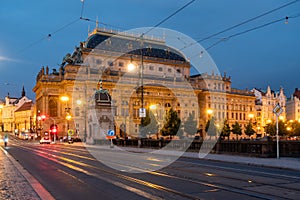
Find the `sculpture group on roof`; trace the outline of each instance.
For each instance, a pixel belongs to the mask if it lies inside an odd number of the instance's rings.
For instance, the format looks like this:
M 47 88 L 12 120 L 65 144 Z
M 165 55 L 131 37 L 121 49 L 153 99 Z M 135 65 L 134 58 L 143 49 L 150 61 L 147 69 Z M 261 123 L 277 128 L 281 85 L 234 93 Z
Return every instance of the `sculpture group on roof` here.
M 82 56 L 82 52 L 83 44 L 81 41 L 80 46 L 80 47 L 75 46 L 75 49 L 73 53 L 72 54 L 68 53 L 64 56 L 63 60 L 60 66 L 63 67 L 64 67 L 66 63 L 71 64 L 79 64 L 83 62 Z

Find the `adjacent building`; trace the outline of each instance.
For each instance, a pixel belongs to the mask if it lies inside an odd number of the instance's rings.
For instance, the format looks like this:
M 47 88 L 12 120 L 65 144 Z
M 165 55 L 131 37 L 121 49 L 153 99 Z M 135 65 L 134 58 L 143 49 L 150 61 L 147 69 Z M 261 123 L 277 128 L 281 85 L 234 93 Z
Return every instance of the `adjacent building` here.
M 5 98 L 5 102 L 2 103 L 0 108 L 1 112 L 1 130 L 4 131 L 14 132 L 14 131 L 18 132 L 19 131 L 33 131 L 35 124 L 33 118 L 34 120 L 34 106 L 33 101 L 26 97 L 24 88 L 23 86 L 21 97 L 17 98 L 16 97 L 12 97 L 8 94 Z
M 296 120 L 300 121 L 300 90 L 297 88 L 295 88 L 295 90 L 291 97 L 287 99 L 286 106 L 286 116 L 287 120 Z
M 265 131 L 264 132 L 264 127 L 269 123 L 275 122 L 276 120 L 276 116 L 273 111 L 274 107 L 278 104 L 280 105 L 283 110 L 282 114 L 279 117 L 279 119 L 285 121 L 286 119 L 286 96 L 285 96 L 283 88 L 280 88 L 279 92 L 272 91 L 269 85 L 265 91 L 255 88 L 252 90 L 254 93 L 256 97 L 255 105 L 256 109 L 256 113 L 255 117 L 257 132 L 263 135 Z
M 231 87 L 231 77 L 227 77 L 225 72 L 223 76 L 212 73 L 211 75 L 204 73 L 205 74 L 191 76 L 191 82 L 195 87 L 198 94 L 198 99 L 200 111 L 199 126 L 200 133 L 202 133 L 207 122 L 212 116 L 215 118 L 218 124 L 216 125 L 221 127 L 226 120 L 230 127 L 237 121 L 240 125 L 243 130 L 251 119 L 249 116 L 250 113 L 255 113 L 255 97 L 252 91 L 235 89 Z M 231 135 L 231 138 L 236 138 L 236 135 Z M 244 134 L 239 137 L 242 138 L 246 137 Z

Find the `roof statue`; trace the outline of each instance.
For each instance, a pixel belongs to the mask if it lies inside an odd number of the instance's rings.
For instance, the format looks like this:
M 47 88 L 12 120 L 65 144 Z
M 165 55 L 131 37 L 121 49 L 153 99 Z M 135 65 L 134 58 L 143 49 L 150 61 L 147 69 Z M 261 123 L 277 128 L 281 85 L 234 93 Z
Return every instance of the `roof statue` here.
M 82 59 L 82 45 L 81 43 L 80 47 L 75 46 L 75 49 L 73 53 L 72 54 L 68 53 L 64 56 L 63 60 L 60 66 L 62 67 L 65 66 L 66 63 L 73 64 L 78 64 L 83 62 Z

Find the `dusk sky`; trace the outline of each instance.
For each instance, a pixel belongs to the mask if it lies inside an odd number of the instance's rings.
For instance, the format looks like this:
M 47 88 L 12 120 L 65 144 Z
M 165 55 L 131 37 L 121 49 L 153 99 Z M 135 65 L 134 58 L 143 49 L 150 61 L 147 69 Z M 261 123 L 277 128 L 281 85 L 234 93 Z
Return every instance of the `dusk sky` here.
M 221 72 L 225 72 L 232 77 L 232 87 L 242 89 L 252 89 L 253 87 L 265 89 L 269 84 L 273 90 L 279 90 L 281 85 L 289 97 L 296 87 L 300 87 L 299 79 L 300 75 L 300 1 L 271 0 L 197 0 L 183 10 L 159 26 L 181 32 L 196 40 L 200 40 L 213 34 L 279 7 L 290 2 L 296 2 L 244 25 L 201 42 L 202 47 L 207 48 L 221 39 L 289 16 L 288 24 L 283 20 L 247 33 L 242 34 L 224 41 L 213 47 L 208 52 Z M 81 0 L 66 0 L 62 1 L 54 0 L 42 1 L 6 0 L 1 2 L 0 11 L 0 98 L 3 99 L 9 91 L 11 96 L 20 97 L 23 84 L 28 96 L 35 100 L 35 94 L 31 91 L 35 84 L 37 74 L 42 66 L 49 66 L 50 70 L 58 67 L 66 53 L 72 53 L 75 46 L 87 39 L 88 27 L 93 29 L 96 23 L 80 20 L 73 22 L 81 16 L 82 4 Z M 128 0 L 122 1 L 112 0 L 108 1 L 90 0 L 85 0 L 82 16 L 94 20 L 98 17 L 101 28 L 105 22 L 107 28 L 125 30 L 143 27 L 149 27 L 153 26 L 174 12 L 182 6 L 189 2 L 189 0 Z M 51 38 L 47 39 L 47 34 L 51 34 Z

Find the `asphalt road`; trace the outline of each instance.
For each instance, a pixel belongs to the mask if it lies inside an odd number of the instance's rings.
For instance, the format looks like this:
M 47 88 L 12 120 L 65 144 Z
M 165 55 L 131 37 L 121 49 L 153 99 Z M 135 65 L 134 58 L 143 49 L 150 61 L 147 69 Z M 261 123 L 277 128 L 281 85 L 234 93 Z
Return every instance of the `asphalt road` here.
M 112 154 L 110 149 L 95 149 L 94 151 L 101 151 L 100 156 L 104 153 L 109 159 L 106 158 L 106 165 L 109 161 L 114 166 L 118 166 L 125 169 L 121 171 L 113 169 L 103 164 L 91 155 L 91 150 L 87 151 L 86 147 L 73 144 L 46 144 L 42 145 L 35 142 L 26 141 L 14 138 L 10 138 L 8 152 L 52 194 L 57 199 L 61 199 L 65 200 L 70 199 L 143 199 L 300 199 L 300 172 L 235 164 L 188 158 L 181 158 L 169 165 L 153 172 L 141 173 L 130 173 L 130 168 L 134 171 L 144 171 L 145 165 L 154 166 L 165 165 L 164 157 L 154 159 L 150 157 L 145 157 L 142 153 L 138 153 L 128 156 L 127 162 L 117 162 L 121 158 L 126 158 L 127 154 L 122 152 Z M 147 160 L 150 162 L 141 162 L 141 168 L 131 164 L 135 160 Z

